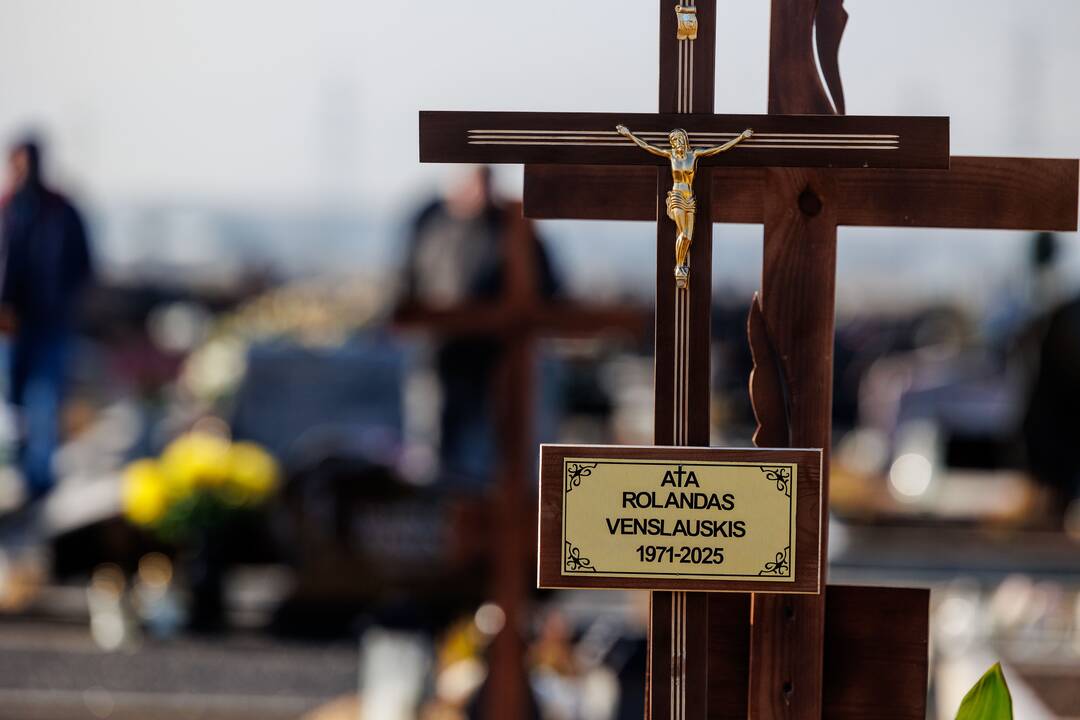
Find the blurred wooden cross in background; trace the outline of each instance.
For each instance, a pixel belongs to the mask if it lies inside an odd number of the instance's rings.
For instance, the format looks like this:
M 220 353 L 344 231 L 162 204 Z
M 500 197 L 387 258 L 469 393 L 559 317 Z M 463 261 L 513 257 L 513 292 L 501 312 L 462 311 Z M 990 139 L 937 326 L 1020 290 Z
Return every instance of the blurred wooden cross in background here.
M 1077 160 L 953 157 L 947 170 L 837 170 L 713 168 L 700 187 L 711 202 L 699 222 L 763 223 L 765 231 L 761 293 L 752 302 L 748 328 L 755 363 L 750 392 L 759 425 L 754 441 L 760 446 L 830 447 L 836 235 L 838 225 L 1046 230 L 1077 229 Z M 821 596 L 711 595 L 696 613 L 708 660 L 691 668 L 708 692 L 685 718 L 821 719 L 925 718 L 928 595 L 925 591 L 832 586 Z M 780 114 L 844 114 L 837 53 L 847 16 L 840 0 L 772 0 L 768 112 Z M 663 189 L 664 174 L 646 167 L 526 166 L 525 211 L 531 218 L 657 220 L 657 182 Z M 690 74 L 691 103 L 697 111 L 712 110 L 715 29 L 718 18 L 715 0 L 697 0 L 694 15 L 699 29 L 695 43 L 679 39 L 670 2 L 660 1 L 661 105 L 671 104 L 688 55 L 698 74 Z M 651 634 L 652 718 L 669 717 L 671 593 L 654 593 Z M 659 392 L 667 372 L 658 322 L 656 427 L 658 444 L 670 422 Z M 690 343 L 706 353 L 709 326 L 707 298 L 697 304 Z M 658 239 L 658 320 L 669 310 L 663 292 L 669 241 L 662 230 Z M 702 226 L 695 241 L 695 267 L 705 269 L 711 262 L 710 236 Z M 695 414 L 694 442 L 707 443 L 707 409 Z M 707 366 L 694 376 L 694 392 L 706 400 L 708 379 Z
M 478 301 L 451 308 L 434 308 L 413 304 L 398 308 L 394 320 L 397 326 L 450 337 L 481 337 L 495 340 L 502 346 L 497 368 L 491 380 L 490 397 L 495 398 L 494 419 L 497 453 L 492 500 L 488 514 L 492 535 L 486 539 L 493 573 L 491 596 L 505 614 L 505 627 L 496 637 L 490 650 L 485 717 L 525 717 L 528 698 L 524 637 L 528 627 L 530 588 L 534 585 L 536 552 L 534 466 L 536 461 L 534 345 L 537 338 L 592 337 L 607 333 L 642 340 L 648 332 L 648 312 L 630 305 L 607 306 L 544 298 L 540 292 L 532 223 L 523 217 L 519 203 L 507 203 L 504 209 L 506 224 L 499 237 L 503 263 L 502 297 L 495 302 Z

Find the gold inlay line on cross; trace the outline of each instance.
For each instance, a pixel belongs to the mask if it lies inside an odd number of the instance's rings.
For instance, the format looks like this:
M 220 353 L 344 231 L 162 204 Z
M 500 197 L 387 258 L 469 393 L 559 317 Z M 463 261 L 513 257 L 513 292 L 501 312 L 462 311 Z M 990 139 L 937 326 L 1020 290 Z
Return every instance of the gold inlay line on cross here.
M 566 129 L 517 129 L 495 128 L 468 129 L 468 134 L 533 134 L 554 135 L 567 134 L 605 136 L 619 134 L 610 130 Z M 840 133 L 783 133 L 755 132 L 754 138 L 780 137 L 791 138 L 858 139 L 890 139 L 899 140 L 900 136 L 896 134 L 862 134 Z M 739 132 L 724 132 L 694 131 L 687 134 L 692 137 L 736 137 Z M 660 138 L 665 138 L 670 134 L 666 131 L 642 131 L 635 134 Z
M 748 149 L 814 149 L 884 151 L 900 150 L 900 138 L 894 135 L 791 134 L 777 133 L 756 134 L 751 138 L 743 138 L 740 147 Z M 619 133 L 610 131 L 566 130 L 547 131 L 531 130 L 469 130 L 467 142 L 471 145 L 575 146 L 612 147 L 625 147 L 625 141 L 619 140 Z M 687 133 L 688 140 L 725 141 L 740 137 L 739 133 Z M 657 140 L 668 137 L 668 133 L 652 132 L 644 132 L 636 134 L 644 139 Z
M 688 408 L 690 319 L 689 296 L 689 240 L 692 230 L 684 231 L 683 223 L 676 222 L 679 236 L 676 243 L 674 342 L 673 444 L 685 445 L 687 441 L 689 418 Z M 671 595 L 672 609 L 672 624 L 671 645 L 672 667 L 669 692 L 671 720 L 684 720 L 686 711 L 687 677 L 687 595 L 683 592 L 676 592 Z M 694 41 L 697 35 L 698 25 L 694 0 L 684 0 L 675 6 L 677 24 L 678 58 L 676 106 L 679 113 L 692 112 L 695 87 L 693 83 Z M 670 133 L 643 133 L 649 140 L 668 140 Z M 655 149 L 641 139 L 634 142 L 655 154 Z M 633 134 L 620 126 L 617 133 L 633 140 Z M 671 217 L 672 193 L 668 194 L 668 213 Z M 685 238 L 685 247 L 680 254 L 680 240 Z M 690 202 L 692 207 L 692 173 L 690 179 Z M 690 143 L 684 131 L 683 137 L 689 147 Z

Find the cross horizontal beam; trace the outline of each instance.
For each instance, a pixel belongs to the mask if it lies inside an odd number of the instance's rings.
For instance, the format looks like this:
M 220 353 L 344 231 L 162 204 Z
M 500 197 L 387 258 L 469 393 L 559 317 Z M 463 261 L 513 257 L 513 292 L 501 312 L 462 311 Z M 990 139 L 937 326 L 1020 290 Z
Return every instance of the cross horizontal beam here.
M 646 153 L 616 132 L 615 127 L 621 123 L 652 144 L 667 147 L 667 134 L 676 127 L 685 129 L 693 146 L 720 145 L 750 127 L 755 135 L 732 150 L 700 161 L 705 165 L 736 167 L 814 167 L 947 169 L 949 156 L 949 121 L 948 117 L 665 114 L 454 112 L 422 111 L 419 118 L 421 162 L 667 165 L 669 160 Z
M 952 157 L 949 170 L 832 171 L 839 190 L 835 199 L 839 226 L 922 227 L 1068 231 L 1077 230 L 1078 160 L 980 157 Z M 529 165 L 525 170 L 524 211 L 529 218 L 546 219 L 656 220 L 656 170 L 643 167 Z M 736 223 L 763 223 L 764 169 L 716 168 L 712 172 L 711 206 L 715 222 Z
M 404 328 L 421 328 L 426 331 L 448 335 L 477 335 L 494 336 L 520 334 L 524 333 L 552 337 L 590 337 L 606 331 L 620 331 L 637 338 L 646 336 L 652 313 L 630 306 L 613 306 L 587 305 L 563 301 L 551 301 L 520 307 L 504 304 L 472 302 L 445 309 L 414 305 L 403 306 L 395 312 L 394 325 Z

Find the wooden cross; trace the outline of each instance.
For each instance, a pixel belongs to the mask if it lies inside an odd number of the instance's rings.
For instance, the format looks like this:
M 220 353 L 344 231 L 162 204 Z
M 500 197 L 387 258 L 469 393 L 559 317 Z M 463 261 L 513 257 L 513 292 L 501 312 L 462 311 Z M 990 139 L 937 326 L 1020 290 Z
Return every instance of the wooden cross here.
M 946 118 L 864 118 L 757 116 L 716 116 L 700 114 L 635 115 L 508 113 L 420 113 L 421 161 L 464 162 L 540 162 L 598 164 L 664 164 L 621 141 L 612 126 L 629 125 L 648 140 L 671 133 L 673 150 L 676 126 L 689 130 L 691 144 L 716 145 L 751 127 L 756 136 L 729 153 L 715 156 L 714 164 L 750 167 L 820 167 L 945 168 L 948 143 Z M 711 278 L 711 201 L 697 208 L 698 235 L 689 252 L 696 279 L 687 286 L 674 284 L 669 273 L 674 225 L 662 219 L 658 222 L 656 369 L 656 443 L 708 445 L 709 325 Z M 702 593 L 653 593 L 648 707 L 652 717 L 707 717 L 710 690 L 723 690 L 723 682 L 709 682 L 709 599 Z M 713 2 L 703 2 L 687 13 L 689 4 L 675 8 L 661 3 L 661 108 L 676 113 L 712 110 L 715 18 Z M 664 204 L 672 183 L 666 168 L 657 173 L 658 205 Z M 822 200 L 808 189 L 800 194 L 808 213 L 820 214 Z M 705 198 L 713 197 L 707 172 L 694 187 Z M 789 705 L 794 690 L 789 680 L 783 688 Z M 823 639 L 818 635 L 815 647 L 820 658 Z M 820 676 L 820 668 L 811 668 L 810 681 Z M 824 331 L 831 343 L 831 321 Z M 827 433 L 816 445 L 827 447 Z
M 395 312 L 394 325 L 452 336 L 468 335 L 500 338 L 502 353 L 492 381 L 498 451 L 493 500 L 489 515 L 493 520 L 492 536 L 493 598 L 506 615 L 505 627 L 494 640 L 490 653 L 486 717 L 524 717 L 528 694 L 523 637 L 527 619 L 531 567 L 535 560 L 534 505 L 530 478 L 535 458 L 534 408 L 530 389 L 534 387 L 532 349 L 536 337 L 592 337 L 605 331 L 620 332 L 639 339 L 646 335 L 648 314 L 634 307 L 591 305 L 546 299 L 540 294 L 534 249 L 535 241 L 531 223 L 522 216 L 520 204 L 508 203 L 504 211 L 508 224 L 499 240 L 504 259 L 503 295 L 499 300 L 467 303 L 451 308 L 433 308 L 406 303 Z
M 760 446 L 830 447 L 836 234 L 837 225 L 1052 230 L 1077 229 L 1077 160 L 955 157 L 948 170 L 794 170 L 718 168 L 711 171 L 710 212 L 716 222 L 764 223 L 765 241 L 762 290 L 752 303 L 748 329 L 755 362 L 750 389 L 759 427 L 754 440 Z M 690 648 L 696 668 L 707 664 L 707 678 L 700 672 L 687 683 L 702 683 L 685 718 L 925 718 L 927 597 L 922 591 L 830 586 L 822 596 L 711 596 L 690 609 L 705 648 Z M 769 113 L 844 113 L 837 53 L 846 18 L 841 0 L 773 0 L 769 84 Z M 542 218 L 655 220 L 655 173 L 649 169 L 529 165 L 526 169 L 525 213 Z M 667 717 L 670 700 L 661 681 L 673 670 L 666 629 L 678 600 L 673 594 L 653 593 L 650 709 L 654 718 Z M 694 60 L 712 68 L 716 2 L 697 0 L 695 16 L 700 29 Z M 673 29 L 661 27 L 661 63 L 683 55 Z M 692 86 L 695 105 L 711 104 L 712 76 Z M 658 431 L 667 424 L 657 395 Z M 661 19 L 670 10 L 661 2 Z M 661 232 L 659 254 L 666 252 Z M 815 65 L 814 33 L 819 56 Z
M 715 6 L 711 0 L 677 6 L 661 2 L 660 106 L 667 114 L 420 113 L 420 157 L 422 161 L 457 162 L 525 162 L 659 165 L 656 207 L 664 205 L 674 174 L 658 159 L 625 142 L 613 129 L 624 124 L 654 143 L 678 127 L 688 130 L 691 144 L 715 145 L 752 128 L 754 137 L 728 153 L 703 161 L 703 165 L 757 167 L 946 168 L 948 151 L 947 118 L 866 118 L 708 115 L 713 106 Z M 680 288 L 671 279 L 674 224 L 661 217 L 658 223 L 656 321 L 655 438 L 657 444 L 708 445 L 709 349 L 712 202 L 697 207 L 697 236 L 689 252 L 695 280 Z M 653 593 L 648 707 L 652 717 L 706 718 L 712 695 L 739 696 L 740 677 L 746 679 L 745 653 L 736 672 L 720 681 L 708 669 L 710 653 L 709 598 L 702 593 Z M 710 174 L 705 171 L 693 188 L 705 199 L 713 196 Z M 809 213 L 823 208 L 820 194 L 800 191 Z M 831 337 L 831 322 L 805 337 L 817 346 Z M 810 309 L 784 306 L 794 312 L 788 325 L 797 341 L 799 315 Z M 822 275 L 816 267 L 797 282 L 815 286 Z M 760 665 L 787 653 L 783 650 L 750 657 Z M 806 171 L 772 172 L 796 184 Z M 808 670 L 808 688 L 820 677 L 820 661 Z M 828 431 L 803 445 L 827 447 Z M 745 607 L 721 612 L 725 618 L 746 617 Z M 822 638 L 818 634 L 811 649 L 821 656 Z M 794 691 L 789 680 L 783 689 L 789 705 Z M 820 405 L 810 407 L 815 423 L 821 418 Z M 825 286 L 830 312 L 832 282 Z M 831 346 L 823 365 L 829 368 Z M 796 410 L 807 411 L 802 401 Z

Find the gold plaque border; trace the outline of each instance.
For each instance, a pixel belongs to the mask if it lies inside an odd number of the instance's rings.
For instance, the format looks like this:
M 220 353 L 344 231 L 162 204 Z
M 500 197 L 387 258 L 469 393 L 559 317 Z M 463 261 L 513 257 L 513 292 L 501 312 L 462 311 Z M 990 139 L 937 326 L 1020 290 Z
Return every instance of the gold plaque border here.
M 795 545 L 795 533 L 797 513 L 798 462 L 767 463 L 751 461 L 691 461 L 656 459 L 635 460 L 589 457 L 565 456 L 563 460 L 562 507 L 561 520 L 562 564 L 561 574 L 568 577 L 584 576 L 615 578 L 666 579 L 690 578 L 723 581 L 766 582 L 796 582 Z M 776 553 L 773 561 L 767 562 L 765 567 L 756 574 L 717 573 L 606 571 L 593 567 L 589 558 L 581 556 L 581 550 L 567 539 L 567 497 L 574 487 L 578 487 L 600 465 L 668 466 L 677 465 L 688 467 L 756 467 L 767 474 L 763 481 L 778 483 L 777 490 L 785 493 L 789 500 L 788 525 L 788 545 Z M 790 469 L 791 478 L 768 477 L 768 471 L 777 468 Z M 788 568 L 785 574 L 771 572 L 770 565 Z M 574 470 L 570 470 L 571 465 L 577 466 Z
M 755 448 L 692 446 L 608 445 L 567 444 L 543 444 L 539 447 L 540 465 L 536 532 L 537 536 L 537 587 L 550 589 L 679 591 L 686 592 L 818 595 L 824 591 L 824 559 L 821 552 L 821 538 L 826 515 L 824 511 L 824 451 L 820 448 Z M 795 582 L 766 579 L 757 582 L 734 579 L 687 577 L 654 578 L 597 576 L 593 573 L 564 573 L 562 535 L 563 500 L 565 477 L 563 460 L 568 457 L 584 457 L 610 459 L 655 460 L 665 462 L 744 462 L 756 465 L 798 465 L 798 479 L 795 541 L 797 559 L 794 564 Z

